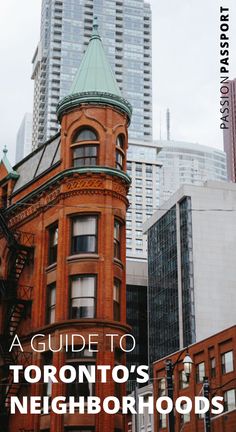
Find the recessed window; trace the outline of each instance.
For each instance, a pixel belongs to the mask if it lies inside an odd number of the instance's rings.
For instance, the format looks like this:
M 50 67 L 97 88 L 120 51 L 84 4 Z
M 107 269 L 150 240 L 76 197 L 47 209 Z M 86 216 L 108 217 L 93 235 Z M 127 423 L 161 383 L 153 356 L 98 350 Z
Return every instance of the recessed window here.
M 124 155 L 118 150 L 116 150 L 116 168 L 120 170 L 123 170 L 124 160 Z
M 130 171 L 132 170 L 132 162 L 129 162 L 128 160 L 127 165 L 127 170 L 131 170 Z
M 73 166 L 76 167 L 90 166 L 97 165 L 98 147 L 99 146 L 93 145 L 80 145 L 73 150 Z
M 78 216 L 72 219 L 72 233 L 71 252 L 72 254 L 89 253 L 93 253 L 97 252 L 97 216 L 89 215 L 84 216 Z
M 142 164 L 140 163 L 136 163 L 135 169 L 135 173 L 137 177 L 143 176 L 142 175 Z
M 113 291 L 113 305 L 114 319 L 115 321 L 119 321 L 120 319 L 120 298 L 121 284 L 120 280 L 119 280 L 115 278 L 114 280 Z
M 123 135 L 119 134 L 116 140 L 116 168 L 120 170 L 123 170 L 124 168 L 124 155 L 125 157 L 124 150 L 124 139 Z
M 80 397 L 84 397 L 86 401 L 89 396 L 95 396 L 95 383 L 89 383 L 84 374 L 82 383 L 79 377 L 79 367 L 85 366 L 89 374 L 91 373 L 91 369 L 96 363 L 96 356 L 90 352 L 86 348 L 84 350 L 76 353 L 74 352 L 72 357 L 70 352 L 69 354 L 68 352 L 66 364 L 73 366 L 76 370 L 76 379 L 71 383 L 67 384 L 67 396 L 73 396 L 78 403 Z M 68 431 L 74 431 L 91 432 L 95 429 L 88 427 L 81 427 L 77 428 L 69 427 Z
M 96 279 L 96 275 L 84 275 L 82 276 L 73 276 L 71 279 L 71 295 L 70 316 L 72 319 L 89 318 L 94 318 L 95 316 Z
M 53 283 L 47 286 L 47 316 L 46 318 L 47 324 L 50 324 L 55 322 L 55 316 L 56 298 L 56 283 Z
M 58 225 L 56 224 L 49 228 L 49 245 L 48 264 L 50 265 L 56 262 L 57 260 L 57 256 L 58 238 Z
M 211 378 L 215 378 L 216 376 L 216 361 L 215 357 L 212 357 L 210 360 L 210 372 Z
M 140 213 L 136 212 L 135 215 L 136 222 L 137 221 L 142 221 L 143 220 L 143 216 L 142 213 Z
M 190 422 L 190 412 L 188 413 L 181 414 L 181 421 L 182 425 L 184 423 Z M 187 403 L 183 403 L 181 406 L 181 407 L 183 410 L 187 409 Z
M 164 377 L 159 379 L 158 380 L 158 396 L 161 397 L 166 395 L 166 381 Z
M 196 379 L 197 383 L 199 383 L 203 382 L 205 375 L 205 363 L 203 362 L 196 365 Z
M 89 166 L 97 165 L 98 161 L 98 144 L 98 139 L 97 135 L 94 130 L 88 129 L 81 129 L 76 132 L 73 138 L 72 143 L 72 162 L 74 167 L 78 167 Z
M 48 365 L 52 365 L 53 363 L 53 355 L 52 351 L 46 351 L 48 352 L 44 352 L 42 356 L 43 364 L 44 366 Z M 52 392 L 52 382 L 49 377 L 48 383 L 44 383 L 43 386 L 43 396 L 47 396 L 47 397 L 51 398 Z
M 236 390 L 234 389 L 230 389 L 224 393 L 224 407 L 225 411 L 229 411 L 235 409 L 236 407 Z
M 166 428 L 167 426 L 167 415 L 165 414 L 160 414 L 159 417 L 159 428 Z
M 116 145 L 117 147 L 122 149 L 123 151 L 124 147 L 124 139 L 123 135 L 119 134 L 121 135 L 118 135 L 116 142 Z
M 186 374 L 185 374 L 184 370 L 183 370 L 179 372 L 179 385 L 180 389 L 184 389 L 188 387 L 189 385 Z
M 225 374 L 233 371 L 234 370 L 233 359 L 233 351 L 229 351 L 221 355 L 222 369 L 222 373 Z
M 114 257 L 120 259 L 121 257 L 121 223 L 117 220 L 115 220 L 114 225 Z

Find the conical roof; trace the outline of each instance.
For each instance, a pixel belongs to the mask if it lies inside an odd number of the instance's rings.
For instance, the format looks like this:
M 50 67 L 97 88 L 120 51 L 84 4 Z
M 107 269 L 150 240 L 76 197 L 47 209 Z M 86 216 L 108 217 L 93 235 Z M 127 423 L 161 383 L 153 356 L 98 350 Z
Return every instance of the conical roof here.
M 123 98 L 110 65 L 106 56 L 102 42 L 98 32 L 98 25 L 95 17 L 93 27 L 93 31 L 86 51 L 71 88 L 69 96 L 66 97 L 59 102 L 57 109 L 58 118 L 60 120 L 62 116 L 67 110 L 86 102 L 89 103 L 106 104 L 111 106 L 115 106 L 123 111 L 131 118 L 132 108 L 128 101 Z
M 7 173 L 7 177 L 5 178 L 12 178 L 16 179 L 20 176 L 19 175 L 16 171 L 15 172 L 11 165 L 8 159 L 7 155 L 8 151 L 5 145 L 3 151 L 3 156 L 0 162 L 0 165 L 3 164 Z
M 75 78 L 73 83 L 71 89 L 70 93 L 72 94 L 90 91 L 97 91 L 114 94 L 120 97 L 122 96 L 114 75 L 110 65 L 106 57 L 101 39 L 98 33 L 98 26 L 95 20 L 93 27 L 93 32 L 89 44 Z

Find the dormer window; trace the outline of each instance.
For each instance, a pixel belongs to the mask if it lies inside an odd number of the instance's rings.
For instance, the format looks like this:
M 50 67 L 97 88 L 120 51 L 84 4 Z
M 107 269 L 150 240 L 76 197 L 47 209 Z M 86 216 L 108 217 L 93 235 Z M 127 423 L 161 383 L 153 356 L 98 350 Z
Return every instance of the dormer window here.
M 72 145 L 72 163 L 74 167 L 93 166 L 98 164 L 98 143 L 99 145 L 98 138 L 96 132 L 91 129 L 84 128 L 79 130 L 75 133 L 73 138 Z
M 121 134 L 117 136 L 116 143 L 116 168 L 120 170 L 124 170 L 124 162 L 125 158 L 124 147 L 124 138 L 122 134 Z

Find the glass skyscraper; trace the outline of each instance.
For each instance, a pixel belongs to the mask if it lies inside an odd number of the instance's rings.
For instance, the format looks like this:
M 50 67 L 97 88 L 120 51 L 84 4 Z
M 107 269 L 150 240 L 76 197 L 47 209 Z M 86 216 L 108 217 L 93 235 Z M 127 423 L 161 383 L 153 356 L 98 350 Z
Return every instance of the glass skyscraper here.
M 142 0 L 42 0 L 41 24 L 40 41 L 33 57 L 33 72 L 32 77 L 35 83 L 34 94 L 33 125 L 33 148 L 43 143 L 57 132 L 58 126 L 56 115 L 56 107 L 60 99 L 67 95 L 89 40 L 91 33 L 94 16 L 98 16 L 99 29 L 107 55 L 123 95 L 133 105 L 133 115 L 129 133 L 131 139 L 140 139 L 148 141 L 152 139 L 152 69 L 151 46 L 151 13 L 150 4 Z

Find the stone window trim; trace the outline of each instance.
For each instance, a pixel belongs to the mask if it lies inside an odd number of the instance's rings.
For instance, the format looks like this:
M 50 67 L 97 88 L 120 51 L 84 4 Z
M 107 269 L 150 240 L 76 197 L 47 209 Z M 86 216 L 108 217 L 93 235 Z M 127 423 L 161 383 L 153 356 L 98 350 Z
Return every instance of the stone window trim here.
M 75 131 L 72 138 L 71 147 L 71 155 L 72 159 L 71 163 L 73 167 L 94 166 L 99 165 L 99 138 L 97 132 L 93 128 L 89 127 L 83 127 Z
M 116 165 L 116 169 L 118 169 L 122 171 L 124 170 L 125 154 L 125 138 L 123 134 L 118 134 L 118 136 L 116 138 L 116 162 L 115 160 Z
M 80 213 L 78 214 L 74 214 L 70 216 L 71 222 L 71 245 L 70 250 L 71 256 L 79 255 L 92 254 L 98 254 L 98 230 L 99 220 L 98 222 L 99 215 L 96 213 Z
M 69 315 L 70 319 L 90 319 L 96 318 L 97 310 L 96 304 L 97 294 L 97 274 L 76 274 L 70 276 L 70 296 Z

